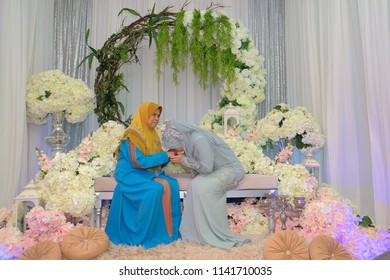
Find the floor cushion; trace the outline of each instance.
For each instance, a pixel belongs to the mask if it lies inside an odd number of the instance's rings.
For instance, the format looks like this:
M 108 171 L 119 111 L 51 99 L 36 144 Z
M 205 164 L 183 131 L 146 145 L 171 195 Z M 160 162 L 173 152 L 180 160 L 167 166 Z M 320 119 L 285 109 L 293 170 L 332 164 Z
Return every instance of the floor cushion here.
M 321 235 L 314 238 L 311 242 L 309 246 L 310 259 L 315 260 L 351 260 L 352 258 L 350 255 L 337 240 L 329 236 Z
M 47 241 L 41 241 L 32 246 L 23 252 L 23 253 L 19 258 L 19 260 L 61 260 L 62 258 L 62 254 L 61 249 L 59 244 L 53 241 L 45 240 Z
M 106 233 L 103 231 L 94 227 L 87 227 L 83 226 L 81 227 L 77 227 L 70 231 L 64 238 L 61 244 L 62 253 L 67 259 L 76 260 L 87 260 L 92 259 L 98 256 L 104 252 L 109 248 L 110 241 Z
M 265 241 L 264 246 L 264 252 L 263 250 L 264 259 L 269 260 L 309 260 L 309 255 L 308 246 L 303 238 L 294 232 L 286 230 L 281 230 L 275 233 L 274 233 Z
M 390 251 L 386 251 L 388 252 L 385 252 L 375 257 L 373 260 L 390 260 Z

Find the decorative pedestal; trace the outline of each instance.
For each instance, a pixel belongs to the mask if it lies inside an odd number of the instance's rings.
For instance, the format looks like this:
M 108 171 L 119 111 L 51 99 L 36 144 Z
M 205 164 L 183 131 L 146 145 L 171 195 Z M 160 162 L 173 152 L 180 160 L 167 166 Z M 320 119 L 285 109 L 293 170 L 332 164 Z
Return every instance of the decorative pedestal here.
M 20 203 L 23 203 L 23 217 L 25 217 L 27 210 L 26 206 L 27 208 L 26 202 L 31 202 L 35 205 L 33 206 L 38 206 L 40 201 L 39 195 L 38 194 L 36 190 L 36 186 L 31 181 L 29 184 L 25 186 L 24 190 L 14 199 L 16 206 L 15 204 L 14 219 L 15 223 L 15 227 L 18 227 L 18 207 Z M 22 231 L 25 232 L 26 230 L 26 223 L 25 218 L 23 218 L 23 226 Z
M 70 136 L 66 134 L 64 130 L 63 131 L 64 111 L 59 111 L 61 112 L 57 112 L 51 113 L 52 117 L 52 123 L 53 128 L 51 134 L 45 138 L 46 142 L 50 146 L 51 150 L 51 156 L 53 157 L 58 153 L 63 152 L 65 147 L 69 142 L 70 140 Z

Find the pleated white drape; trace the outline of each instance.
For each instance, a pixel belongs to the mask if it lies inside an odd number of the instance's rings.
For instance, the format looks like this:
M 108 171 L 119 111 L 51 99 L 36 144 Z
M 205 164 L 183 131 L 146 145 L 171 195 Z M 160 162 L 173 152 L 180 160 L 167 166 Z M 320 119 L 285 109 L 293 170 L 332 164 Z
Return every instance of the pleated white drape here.
M 37 158 L 29 156 L 27 150 L 32 150 L 42 142 L 42 134 L 47 134 L 47 126 L 35 126 L 30 128 L 26 123 L 25 105 L 26 85 L 26 80 L 32 73 L 51 69 L 52 51 L 52 18 L 53 1 L 47 0 L 42 1 L 34 0 L 29 1 L 19 0 L 2 0 L 0 11 L 0 73 L 0 92 L 1 96 L 0 111 L 0 128 L 1 132 L 0 143 L 0 156 L 1 160 L 0 173 L 0 207 L 11 207 L 14 198 L 20 191 L 28 180 L 29 168 L 37 165 Z
M 327 142 L 324 152 L 324 172 L 323 181 L 337 187 L 345 198 L 350 199 L 358 208 L 360 214 L 372 217 L 377 225 L 390 225 L 390 149 L 387 145 L 390 140 L 390 113 L 387 107 L 390 105 L 390 55 L 390 34 L 389 1 L 380 1 L 297 0 L 286 2 L 287 100 L 291 106 L 306 106 L 319 120 L 326 136 Z

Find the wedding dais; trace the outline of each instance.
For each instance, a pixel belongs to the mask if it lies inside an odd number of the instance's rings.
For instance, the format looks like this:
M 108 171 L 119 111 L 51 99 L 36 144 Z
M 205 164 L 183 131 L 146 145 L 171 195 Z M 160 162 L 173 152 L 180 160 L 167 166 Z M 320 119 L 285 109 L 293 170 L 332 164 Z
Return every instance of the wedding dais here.
M 207 82 L 219 84 L 220 100 L 197 121 L 199 126 L 216 134 L 224 140 L 236 154 L 247 175 L 260 175 L 274 180 L 272 185 L 259 195 L 228 195 L 227 206 L 229 226 L 233 232 L 240 235 L 260 237 L 263 241 L 260 249 L 262 259 L 332 259 L 371 260 L 390 251 L 390 228 L 383 225 L 376 225 L 374 219 L 362 212 L 349 198 L 342 195 L 339 186 L 325 181 L 322 173 L 326 167 L 320 164 L 329 140 L 322 130 L 323 119 L 320 123 L 311 110 L 303 106 L 292 106 L 284 102 L 277 102 L 263 117 L 259 117 L 259 106 L 266 98 L 266 73 L 263 56 L 259 54 L 249 30 L 240 21 L 227 17 L 223 9 L 211 8 L 205 10 L 183 9 L 174 14 L 168 7 L 159 13 L 151 12 L 142 17 L 135 10 L 123 8 L 118 15 L 126 12 L 139 18 L 110 37 L 100 50 L 86 43 L 85 49 L 89 51 L 81 64 L 97 59 L 95 87 L 92 91 L 85 81 L 66 75 L 61 69 L 54 69 L 31 75 L 26 82 L 26 121 L 35 127 L 49 122 L 53 129 L 45 139 L 47 147 L 36 147 L 36 164 L 39 170 L 13 199 L 11 207 L 0 207 L 0 260 L 44 259 L 43 254 L 49 259 L 98 259 L 114 246 L 105 235 L 104 228 L 110 208 L 113 188 L 110 192 L 110 198 L 100 198 L 95 183 L 103 178 L 110 178 L 114 184 L 115 152 L 131 118 L 124 115 L 123 104 L 115 97 L 126 88 L 119 66 L 139 59 L 130 56 L 140 48 L 136 43 L 125 45 L 130 28 L 145 28 L 143 35 L 156 42 L 156 66 L 158 74 L 162 75 L 167 63 L 173 69 L 174 83 L 179 84 L 184 61 L 191 57 L 194 72 L 203 88 L 210 86 Z M 67 148 L 73 135 L 69 135 L 69 124 L 81 124 L 90 118 L 97 119 L 98 126 L 70 149 Z M 179 177 L 190 172 L 179 165 L 170 163 L 162 168 L 168 176 Z M 286 255 L 281 242 L 288 239 L 293 240 L 298 246 Z M 91 246 L 74 248 L 72 244 L 79 239 Z M 270 245 L 281 250 L 278 254 L 270 252 Z M 113 68 L 104 68 L 109 62 L 115 64 Z M 181 196 L 185 208 L 185 188 Z M 120 52 L 121 47 L 129 51 L 126 55 Z M 162 123 L 158 128 L 160 134 L 164 127 Z M 180 28 L 181 38 L 174 28 Z M 143 22 L 154 22 L 153 27 Z M 114 53 L 119 58 L 113 61 Z M 274 78 L 269 74 L 267 80 Z M 116 78 L 109 81 L 108 76 Z

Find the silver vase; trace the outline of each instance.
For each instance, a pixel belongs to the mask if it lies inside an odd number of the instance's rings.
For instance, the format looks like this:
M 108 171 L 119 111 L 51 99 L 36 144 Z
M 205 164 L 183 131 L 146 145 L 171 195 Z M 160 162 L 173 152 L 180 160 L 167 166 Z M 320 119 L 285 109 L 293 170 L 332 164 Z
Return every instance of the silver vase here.
M 61 111 L 57 112 L 51 113 L 52 119 L 52 126 L 53 128 L 50 134 L 46 137 L 45 138 L 46 143 L 50 146 L 51 150 L 51 156 L 53 157 L 58 153 L 64 152 L 64 150 L 66 146 L 69 142 L 70 141 L 70 137 L 63 129 L 63 124 L 65 112 Z

